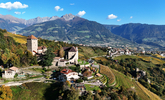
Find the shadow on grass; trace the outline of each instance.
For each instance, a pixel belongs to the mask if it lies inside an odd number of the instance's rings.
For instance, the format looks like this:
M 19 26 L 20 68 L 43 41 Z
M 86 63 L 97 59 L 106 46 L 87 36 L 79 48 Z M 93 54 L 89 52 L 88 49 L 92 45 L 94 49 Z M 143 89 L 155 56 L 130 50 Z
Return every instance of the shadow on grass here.
M 63 87 L 63 83 L 57 82 L 49 85 L 51 86 L 49 87 L 45 90 L 44 96 L 45 100 L 54 100 L 58 99 L 58 98 L 60 95 L 60 90 L 61 92 L 63 88 L 61 87 Z

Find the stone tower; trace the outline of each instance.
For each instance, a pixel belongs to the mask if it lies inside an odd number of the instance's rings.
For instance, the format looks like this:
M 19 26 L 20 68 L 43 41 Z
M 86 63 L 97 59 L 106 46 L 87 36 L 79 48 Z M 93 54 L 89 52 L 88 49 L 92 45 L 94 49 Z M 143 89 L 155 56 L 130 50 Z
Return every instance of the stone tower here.
M 37 54 L 38 44 L 38 39 L 34 36 L 32 35 L 28 37 L 27 40 L 27 49 L 32 52 L 32 53 L 34 56 L 36 52 Z

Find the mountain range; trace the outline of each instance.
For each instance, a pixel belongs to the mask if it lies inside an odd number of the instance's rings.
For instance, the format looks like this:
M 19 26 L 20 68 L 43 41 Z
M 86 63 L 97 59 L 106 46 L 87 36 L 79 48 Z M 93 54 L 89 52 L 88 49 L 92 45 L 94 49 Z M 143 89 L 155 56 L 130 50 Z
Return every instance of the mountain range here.
M 11 32 L 13 31 L 17 31 L 17 33 L 27 36 L 32 34 L 36 36 L 37 37 L 45 38 L 46 39 L 62 41 L 66 41 L 74 43 L 90 44 L 95 45 L 93 44 L 100 45 L 111 45 L 115 46 L 119 45 L 121 46 L 126 44 L 130 46 L 130 45 L 139 46 L 139 44 L 144 45 L 148 45 L 150 49 L 152 46 L 160 48 L 164 48 L 165 46 L 165 25 L 152 25 L 136 23 L 131 23 L 120 25 L 103 25 L 96 22 L 87 20 L 71 14 L 67 14 L 60 17 L 56 16 L 50 17 L 39 17 L 32 19 L 27 20 L 14 17 L 10 15 L 1 15 L 0 13 L 0 28 L 5 29 L 6 29 Z
M 69 14 L 67 14 L 63 16 L 62 17 L 52 21 L 47 21 L 45 22 L 32 25 L 17 32 L 19 34 L 25 35 L 26 36 L 33 35 L 37 37 L 40 37 L 45 39 L 61 41 L 67 41 L 71 43 L 87 44 L 94 45 L 123 45 L 128 44 L 126 45 L 130 45 L 134 44 L 132 43 L 128 40 L 113 34 L 107 29 L 103 25 L 96 22 L 81 18 L 80 17 Z
M 124 38 L 140 44 L 144 44 L 151 45 L 159 47 L 165 47 L 165 25 L 152 25 L 136 23 L 128 23 L 130 24 L 119 25 L 121 26 L 111 25 L 105 25 L 105 27 L 111 31 L 113 33 Z

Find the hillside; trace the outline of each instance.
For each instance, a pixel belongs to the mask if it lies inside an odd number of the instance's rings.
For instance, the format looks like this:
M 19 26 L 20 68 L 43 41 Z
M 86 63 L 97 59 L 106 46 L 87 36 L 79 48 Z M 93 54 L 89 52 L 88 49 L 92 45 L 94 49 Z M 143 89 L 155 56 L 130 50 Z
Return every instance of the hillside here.
M 130 24 L 125 24 L 118 26 L 109 25 L 105 25 L 106 28 L 110 30 L 111 30 L 111 32 L 117 35 L 132 41 L 132 42 L 136 42 L 141 44 L 145 44 L 155 46 L 161 48 L 161 47 L 165 47 L 165 25 L 152 25 L 136 23 L 128 23 Z
M 26 27 L 27 26 L 21 23 L 10 22 L 9 20 L 5 20 L 1 18 L 0 19 L 0 28 L 3 29 L 7 29 L 5 30 L 12 32 L 10 31 L 15 31 L 20 30 Z
M 70 43 L 86 44 L 95 46 L 98 45 L 103 45 L 101 46 L 109 45 L 114 46 L 121 45 L 119 46 L 124 45 L 132 46 L 136 44 L 134 44 L 128 40 L 120 37 L 111 33 L 111 32 L 102 25 L 96 22 L 87 20 L 79 17 L 74 17 L 73 20 L 66 21 L 64 18 L 57 19 L 52 21 L 48 21 L 46 22 L 33 25 L 19 31 L 18 34 L 21 34 L 26 36 L 30 35 L 34 35 L 34 36 L 43 38 L 45 39 L 63 41 L 67 41 Z
M 8 36 L 12 37 L 15 41 L 22 44 L 26 44 L 27 42 L 27 38 L 28 37 L 17 34 L 13 34 L 9 32 L 7 32 L 3 34 L 5 35 L 3 36 Z

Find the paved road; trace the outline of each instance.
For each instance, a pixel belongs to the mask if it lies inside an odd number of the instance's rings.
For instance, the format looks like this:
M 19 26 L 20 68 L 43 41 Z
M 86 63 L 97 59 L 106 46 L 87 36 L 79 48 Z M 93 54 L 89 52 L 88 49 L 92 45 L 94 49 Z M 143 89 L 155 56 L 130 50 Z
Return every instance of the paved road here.
M 23 81 L 10 82 L 1 84 L 0 85 L 10 86 L 14 86 L 23 85 L 21 84 L 31 82 L 35 81 L 40 82 L 44 82 L 45 80 L 45 78 L 43 77 L 39 78 L 36 78 Z

